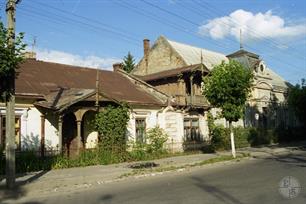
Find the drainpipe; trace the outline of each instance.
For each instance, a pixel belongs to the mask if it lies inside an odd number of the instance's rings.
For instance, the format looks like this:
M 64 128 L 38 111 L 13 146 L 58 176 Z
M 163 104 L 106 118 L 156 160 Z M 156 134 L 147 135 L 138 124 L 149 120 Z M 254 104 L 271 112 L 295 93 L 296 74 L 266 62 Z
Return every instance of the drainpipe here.
M 43 113 L 41 116 L 41 157 L 44 158 L 45 154 L 44 155 L 45 151 L 45 116 Z

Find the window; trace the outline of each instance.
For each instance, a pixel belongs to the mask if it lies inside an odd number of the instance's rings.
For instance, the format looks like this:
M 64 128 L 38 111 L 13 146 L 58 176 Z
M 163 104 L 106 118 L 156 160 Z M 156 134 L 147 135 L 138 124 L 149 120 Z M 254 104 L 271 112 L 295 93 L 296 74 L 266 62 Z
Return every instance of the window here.
M 199 119 L 197 118 L 188 118 L 184 119 L 184 135 L 185 141 L 201 141 L 199 127 Z
M 136 118 L 135 122 L 136 130 L 136 142 L 143 143 L 145 143 L 145 135 L 146 125 L 145 118 Z
M 15 119 L 15 140 L 16 148 L 19 149 L 20 149 L 21 145 L 21 136 L 20 132 L 21 128 L 21 120 L 20 116 L 16 116 Z M 6 119 L 5 115 L 1 115 L 0 118 L 0 125 L 1 123 L 0 130 L 0 139 L 1 145 L 4 149 L 5 145 L 6 133 Z
M 264 70 L 264 67 L 261 63 L 260 68 L 261 72 L 265 71 Z

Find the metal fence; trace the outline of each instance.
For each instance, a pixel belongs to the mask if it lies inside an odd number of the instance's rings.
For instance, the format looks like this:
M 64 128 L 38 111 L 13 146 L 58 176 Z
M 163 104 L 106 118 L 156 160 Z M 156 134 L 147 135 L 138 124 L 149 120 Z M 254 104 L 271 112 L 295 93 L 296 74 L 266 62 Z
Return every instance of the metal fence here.
M 43 154 L 41 150 L 16 150 L 15 152 L 15 156 L 18 157 L 25 154 L 30 154 L 34 155 L 38 157 L 42 157 L 42 156 L 46 157 L 50 157 L 55 156 L 60 154 L 60 151 L 57 149 L 47 149 L 49 150 L 45 150 Z M 3 157 L 5 157 L 5 151 L 3 151 L 1 155 Z

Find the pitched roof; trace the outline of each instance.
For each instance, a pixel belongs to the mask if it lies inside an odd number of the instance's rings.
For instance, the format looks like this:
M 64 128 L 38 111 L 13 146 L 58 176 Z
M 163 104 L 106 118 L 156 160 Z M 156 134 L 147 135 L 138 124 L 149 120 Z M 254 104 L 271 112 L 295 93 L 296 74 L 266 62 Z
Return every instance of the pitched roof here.
M 69 88 L 70 89 L 59 88 L 58 90 L 50 92 L 49 94 L 45 96 L 45 101 L 39 101 L 34 104 L 41 106 L 42 107 L 58 110 L 71 105 L 96 93 L 97 92 L 93 89 L 89 89 Z
M 221 63 L 223 61 L 228 61 L 228 59 L 224 54 L 212 51 L 197 47 L 169 40 L 165 38 L 169 43 L 174 50 L 181 56 L 187 65 L 201 64 L 201 55 L 202 57 L 202 62 L 210 71 L 216 65 Z
M 162 79 L 170 77 L 177 76 L 182 73 L 188 72 L 195 71 L 197 70 L 202 71 L 203 66 L 202 68 L 201 64 L 198 64 L 194 65 L 178 68 L 164 71 L 151 74 L 142 76 L 136 76 L 139 78 L 145 81 L 150 81 L 158 79 Z M 204 68 L 203 71 L 209 72 Z
M 243 49 L 241 49 L 237 51 L 226 56 L 226 57 L 230 57 L 229 58 L 243 55 L 247 55 L 249 57 L 256 58 L 254 59 L 259 59 L 259 55 L 256 54 L 245 50 Z
M 16 95 L 40 95 L 45 97 L 58 88 L 63 88 L 86 89 L 95 90 L 96 76 L 96 69 L 87 68 L 61 64 L 55 63 L 32 60 L 26 60 L 20 67 L 18 71 L 19 73 L 16 82 Z M 139 85 L 131 78 L 123 73 L 101 70 L 99 70 L 99 89 L 101 93 L 103 93 L 109 97 L 118 101 L 127 102 L 131 104 L 152 105 L 162 105 L 166 104 L 166 96 L 161 93 L 154 94 L 144 86 Z
M 279 89 L 281 90 L 286 89 L 290 86 L 289 82 L 287 82 L 280 76 L 272 70 L 270 68 L 266 68 L 266 75 L 267 75 L 271 78 L 271 82 L 270 82 L 272 85 L 274 89 Z
M 262 61 L 257 54 L 256 54 L 242 49 L 238 51 L 229 55 L 226 57 L 233 58 L 238 61 L 243 65 L 251 69 L 256 69 L 256 67 L 258 67 Z M 266 78 L 264 80 L 270 79 L 268 81 L 275 89 L 279 89 L 283 90 L 287 88 L 289 83 L 287 82 L 281 77 L 277 74 L 271 69 L 267 67 L 264 73 L 261 73 L 262 76 Z

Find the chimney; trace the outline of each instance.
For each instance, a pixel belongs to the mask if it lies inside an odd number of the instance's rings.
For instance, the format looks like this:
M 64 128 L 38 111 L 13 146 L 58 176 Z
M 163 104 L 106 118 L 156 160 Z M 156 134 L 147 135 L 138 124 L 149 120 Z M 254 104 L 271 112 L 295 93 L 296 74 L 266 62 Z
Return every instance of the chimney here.
M 113 65 L 113 70 L 114 72 L 118 72 L 119 70 L 123 70 L 123 64 L 121 63 L 116 63 L 114 64 Z
M 148 72 L 148 58 L 150 47 L 150 40 L 148 39 L 144 39 L 143 42 L 144 52 L 145 68 L 146 68 L 145 71 L 146 75 Z
M 24 58 L 27 59 L 31 59 L 36 60 L 36 52 L 30 51 L 28 51 L 24 53 Z

